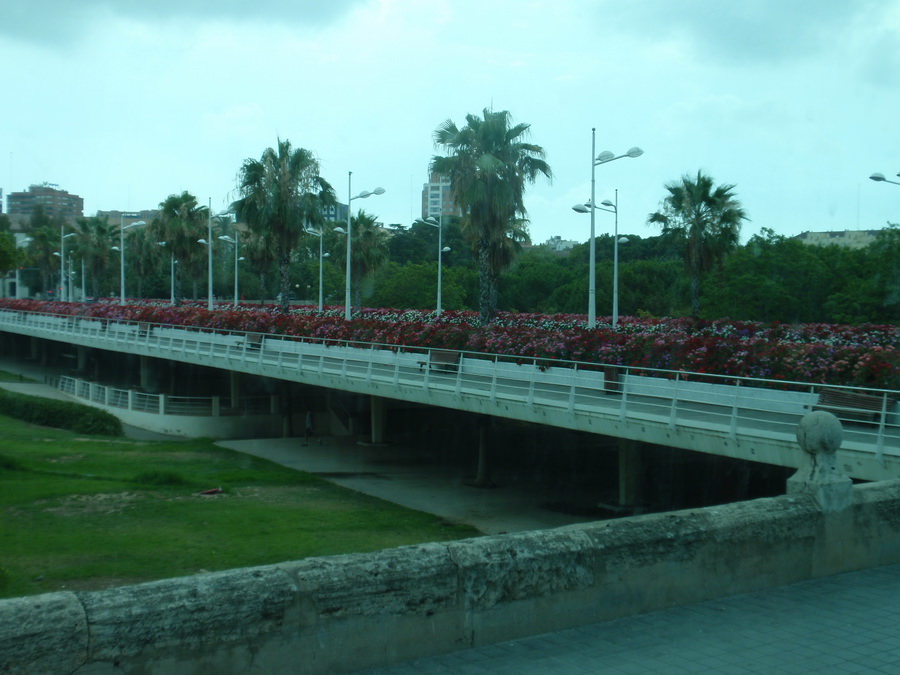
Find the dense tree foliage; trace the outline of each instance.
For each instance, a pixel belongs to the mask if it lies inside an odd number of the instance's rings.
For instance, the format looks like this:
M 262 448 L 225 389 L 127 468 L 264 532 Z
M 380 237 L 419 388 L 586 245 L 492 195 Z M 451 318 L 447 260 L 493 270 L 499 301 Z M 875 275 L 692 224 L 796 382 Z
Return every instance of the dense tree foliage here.
M 741 223 L 747 216 L 733 193 L 734 185 L 714 186 L 712 178 L 698 171 L 696 179 L 686 175 L 678 182 L 665 185 L 669 194 L 664 200 L 662 209 L 649 215 L 648 222 L 662 225 L 663 231 L 681 244 L 683 257 L 690 277 L 691 291 L 691 309 L 694 316 L 700 316 L 700 286 L 703 276 L 717 265 L 721 264 L 727 254 L 738 245 Z
M 550 178 L 552 173 L 542 147 L 523 140 L 529 129 L 529 124 L 511 125 L 510 112 L 485 109 L 482 117 L 470 114 L 466 116 L 466 125 L 460 129 L 452 120 L 445 121 L 434 133 L 435 144 L 448 155 L 433 157 L 431 171 L 449 178 L 454 201 L 463 211 L 463 227 L 476 254 L 479 273 L 479 311 L 484 324 L 492 321 L 497 309 L 499 275 L 511 261 L 513 248 L 522 238 L 525 215 L 524 192 L 526 183 L 532 183 L 541 175 Z

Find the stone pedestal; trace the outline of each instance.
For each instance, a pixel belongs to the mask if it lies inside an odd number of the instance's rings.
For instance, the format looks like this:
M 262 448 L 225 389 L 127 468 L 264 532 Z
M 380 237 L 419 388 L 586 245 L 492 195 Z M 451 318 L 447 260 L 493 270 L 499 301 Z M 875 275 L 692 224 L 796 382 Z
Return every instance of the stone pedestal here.
M 853 492 L 852 481 L 837 465 L 836 451 L 840 448 L 843 438 L 843 431 L 840 421 L 831 413 L 824 411 L 815 411 L 803 417 L 797 429 L 797 438 L 803 452 L 804 460 L 797 472 L 787 480 L 787 494 L 811 494 L 816 500 L 823 512 L 834 512 L 843 510 L 853 503 Z

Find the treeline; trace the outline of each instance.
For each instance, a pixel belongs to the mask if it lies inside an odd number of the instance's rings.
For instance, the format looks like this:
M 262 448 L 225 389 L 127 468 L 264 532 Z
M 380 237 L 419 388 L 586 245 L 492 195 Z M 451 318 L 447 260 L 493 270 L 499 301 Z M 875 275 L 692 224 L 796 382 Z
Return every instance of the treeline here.
M 704 277 L 701 287 L 701 317 L 791 323 L 900 323 L 900 227 L 893 225 L 882 230 L 874 243 L 863 249 L 853 249 L 837 245 L 816 246 L 766 230 L 735 249 Z M 619 315 L 684 316 L 691 314 L 690 283 L 677 238 L 662 235 L 648 238 L 630 236 L 618 246 Z M 559 254 L 542 245 L 523 249 L 500 280 L 499 303 L 500 310 L 547 313 L 587 313 L 589 246 L 587 242 Z M 413 229 L 398 233 L 390 240 L 391 262 L 375 274 L 366 305 L 391 307 L 434 307 L 437 269 L 437 233 Z M 456 226 L 452 225 L 444 233 L 444 241 L 453 241 L 452 251 L 443 255 L 443 307 L 449 309 L 477 309 L 477 273 Z M 596 238 L 597 310 L 599 317 L 611 315 L 613 299 L 613 237 L 606 235 Z M 421 263 L 429 251 L 435 262 Z
M 703 279 L 701 286 L 701 317 L 788 323 L 900 323 L 900 226 L 891 225 L 883 229 L 873 244 L 863 249 L 812 245 L 765 230 L 733 249 Z M 522 246 L 499 279 L 498 306 L 501 311 L 586 314 L 587 310 L 589 247 L 587 242 L 561 253 L 544 246 Z M 683 260 L 682 240 L 669 234 L 650 237 L 626 236 L 619 244 L 619 313 L 623 316 L 677 317 L 691 315 L 690 279 Z M 438 231 L 433 227 L 418 223 L 412 227 L 388 226 L 379 245 L 385 248 L 379 264 L 367 272 L 358 289 L 363 306 L 432 309 L 437 305 Z M 478 273 L 472 252 L 456 219 L 447 218 L 443 224 L 442 242 L 442 309 L 478 310 Z M 148 251 L 140 263 L 139 297 L 168 299 L 171 291 L 170 258 L 152 241 L 143 248 L 135 236 L 132 249 Z M 317 304 L 319 283 L 319 252 L 317 238 L 296 250 L 289 268 L 295 302 Z M 321 262 L 324 304 L 343 305 L 345 288 L 343 238 L 332 234 L 326 225 L 325 254 Z M 278 293 L 278 276 L 273 269 L 255 268 L 250 255 L 239 263 L 240 298 L 245 302 L 272 301 Z M 601 318 L 611 315 L 613 298 L 613 237 L 605 235 L 596 238 L 597 314 Z M 46 281 L 58 268 L 58 258 L 52 257 L 52 243 L 60 241 L 58 224 L 29 234 L 38 242 L 47 241 L 44 266 L 35 255 L 29 262 L 35 268 L 21 272 L 26 283 L 37 293 L 53 287 Z M 232 299 L 234 278 L 233 251 L 223 246 L 214 258 L 214 294 L 221 300 Z M 86 272 L 89 297 L 97 287 L 100 296 L 115 297 L 119 291 L 118 265 Z M 206 298 L 205 255 L 185 286 L 185 297 Z M 82 287 L 80 264 L 72 266 L 75 286 Z M 240 254 L 250 253 L 249 241 Z

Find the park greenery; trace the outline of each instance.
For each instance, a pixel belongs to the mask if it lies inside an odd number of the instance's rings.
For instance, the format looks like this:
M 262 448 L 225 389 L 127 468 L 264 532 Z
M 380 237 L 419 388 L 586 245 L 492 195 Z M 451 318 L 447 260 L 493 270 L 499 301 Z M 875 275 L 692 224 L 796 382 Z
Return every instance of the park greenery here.
M 35 425 L 0 415 L 0 514 L 0 597 L 13 597 L 62 590 L 96 589 L 195 573 L 282 562 L 314 556 L 370 551 L 403 545 L 476 536 L 477 530 L 345 489 L 317 477 L 214 445 L 211 441 L 151 442 L 96 436 Z

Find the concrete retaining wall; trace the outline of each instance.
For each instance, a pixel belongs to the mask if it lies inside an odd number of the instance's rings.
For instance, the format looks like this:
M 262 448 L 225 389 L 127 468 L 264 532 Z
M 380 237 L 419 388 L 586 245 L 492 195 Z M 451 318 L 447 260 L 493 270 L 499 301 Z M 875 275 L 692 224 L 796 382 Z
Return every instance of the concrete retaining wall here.
M 796 495 L 541 531 L 397 548 L 375 553 L 326 557 L 173 579 L 97 592 L 64 592 L 0 601 L 0 673 L 157 673 L 340 672 L 433 654 L 856 569 L 900 562 L 900 480 L 854 487 L 853 505 L 837 513 L 822 513 L 810 495 Z

